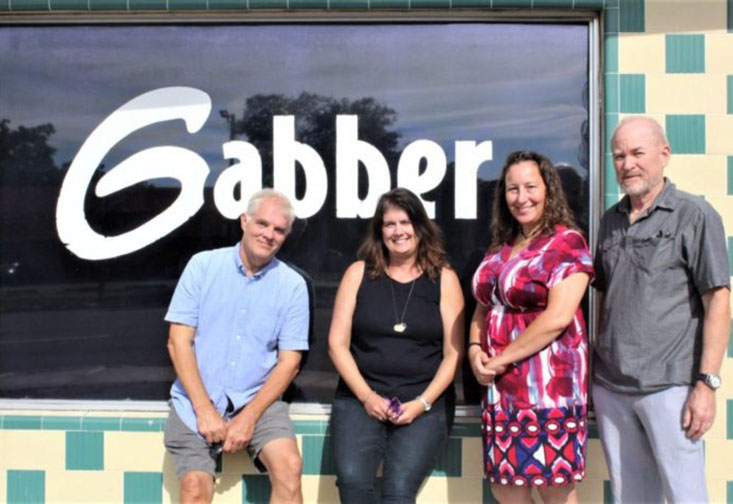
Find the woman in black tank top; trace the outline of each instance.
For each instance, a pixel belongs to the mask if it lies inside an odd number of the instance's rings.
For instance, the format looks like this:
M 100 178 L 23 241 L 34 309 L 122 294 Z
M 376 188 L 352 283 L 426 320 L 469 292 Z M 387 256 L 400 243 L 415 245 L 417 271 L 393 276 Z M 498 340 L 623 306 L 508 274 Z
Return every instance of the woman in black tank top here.
M 428 217 L 420 200 L 409 190 L 398 188 L 382 195 L 364 241 L 357 254 L 360 260 L 352 264 L 345 273 L 336 296 L 329 336 L 329 352 L 340 377 L 332 409 L 331 426 L 340 498 L 345 504 L 379 502 L 376 486 L 378 466 L 383 463 L 382 502 L 414 502 L 420 485 L 433 468 L 452 427 L 455 404 L 453 380 L 462 357 L 463 341 L 463 297 L 457 276 L 447 263 L 440 230 Z

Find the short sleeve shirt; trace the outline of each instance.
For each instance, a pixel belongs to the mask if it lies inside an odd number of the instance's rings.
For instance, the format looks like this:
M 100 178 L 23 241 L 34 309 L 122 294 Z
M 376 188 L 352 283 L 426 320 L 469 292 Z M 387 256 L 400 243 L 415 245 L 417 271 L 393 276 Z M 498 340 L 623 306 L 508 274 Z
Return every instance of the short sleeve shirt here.
M 729 269 L 725 235 L 720 217 L 714 209 L 700 197 L 678 190 L 673 183 L 665 180 L 665 186 L 647 212 L 632 224 L 629 223 L 630 202 L 627 196 L 605 213 L 602 219 L 595 259 L 595 287 L 603 293 L 600 333 L 594 351 L 594 377 L 596 382 L 611 390 L 626 393 L 647 393 L 662 390 L 671 386 L 691 384 L 698 369 L 702 346 L 702 333 L 704 313 L 701 296 L 713 288 L 730 286 Z
M 201 252 L 193 256 L 187 265 L 178 283 L 165 318 L 166 321 L 195 327 L 194 349 L 201 378 L 210 398 L 220 413 L 225 411 L 229 398 L 236 410 L 249 402 L 263 385 L 276 363 L 278 350 L 308 350 L 309 305 L 306 283 L 298 273 L 281 261 L 274 259 L 263 269 L 248 278 L 237 246 Z M 189 399 L 179 379 L 171 387 L 172 402 L 177 412 L 186 425 L 196 433 L 196 417 Z

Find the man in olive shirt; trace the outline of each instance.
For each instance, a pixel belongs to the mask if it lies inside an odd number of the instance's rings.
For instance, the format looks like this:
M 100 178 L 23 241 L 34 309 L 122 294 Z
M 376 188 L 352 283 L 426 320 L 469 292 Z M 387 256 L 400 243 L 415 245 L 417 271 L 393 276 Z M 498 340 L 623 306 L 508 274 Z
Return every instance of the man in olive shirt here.
M 595 348 L 593 395 L 600 435 L 611 479 L 614 501 L 623 503 L 708 502 L 701 436 L 712 426 L 715 415 L 715 390 L 720 384 L 719 372 L 728 339 L 730 319 L 730 278 L 724 231 L 719 214 L 702 198 L 679 190 L 662 175 L 672 152 L 659 123 L 647 117 L 631 117 L 622 121 L 613 134 L 611 145 L 617 179 L 626 196 L 603 215 L 595 259 L 596 287 L 603 295 L 600 334 Z

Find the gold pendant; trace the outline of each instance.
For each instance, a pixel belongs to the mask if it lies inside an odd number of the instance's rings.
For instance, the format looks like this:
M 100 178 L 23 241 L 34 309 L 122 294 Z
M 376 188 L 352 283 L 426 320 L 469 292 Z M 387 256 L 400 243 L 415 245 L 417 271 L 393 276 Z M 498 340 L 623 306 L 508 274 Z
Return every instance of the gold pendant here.
M 399 322 L 401 323 L 396 323 L 393 327 L 394 331 L 399 332 L 397 333 L 402 333 L 406 330 L 407 326 L 407 324 L 403 322 Z

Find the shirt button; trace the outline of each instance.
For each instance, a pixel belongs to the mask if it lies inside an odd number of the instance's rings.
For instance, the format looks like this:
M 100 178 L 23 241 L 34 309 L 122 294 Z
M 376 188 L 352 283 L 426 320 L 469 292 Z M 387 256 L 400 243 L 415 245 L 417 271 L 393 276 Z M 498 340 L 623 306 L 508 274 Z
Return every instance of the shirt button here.
M 246 309 L 242 308 L 241 310 L 240 308 L 240 313 L 244 314 L 245 312 L 246 314 Z
M 235 361 L 231 361 L 230 364 L 233 368 L 236 364 L 236 363 Z
M 241 336 L 240 335 L 236 335 L 235 337 L 237 341 L 241 340 Z

